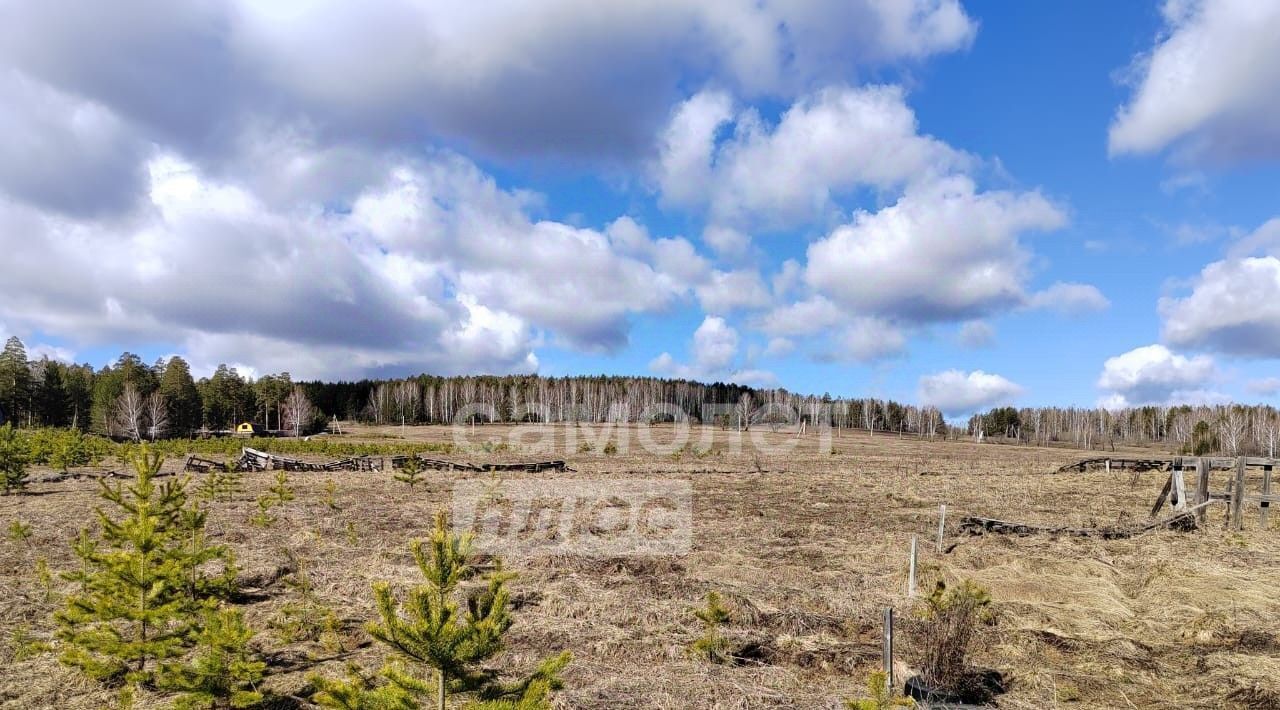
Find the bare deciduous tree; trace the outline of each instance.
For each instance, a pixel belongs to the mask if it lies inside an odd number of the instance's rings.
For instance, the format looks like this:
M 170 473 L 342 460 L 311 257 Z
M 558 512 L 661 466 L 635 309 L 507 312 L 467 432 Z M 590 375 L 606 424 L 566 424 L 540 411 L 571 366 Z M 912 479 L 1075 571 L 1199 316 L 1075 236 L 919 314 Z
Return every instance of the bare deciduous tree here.
M 112 420 L 115 431 L 135 441 L 140 441 L 145 430 L 144 421 L 146 414 L 146 402 L 132 382 L 126 382 L 122 392 L 117 398 L 112 409 Z
M 168 432 L 169 427 L 168 404 L 167 399 L 158 389 L 146 398 L 144 404 L 144 410 L 147 423 L 148 437 L 153 441 L 164 437 Z
M 300 436 L 302 430 L 310 425 L 314 416 L 314 407 L 301 387 L 295 386 L 283 402 L 281 412 L 285 428 L 293 430 L 295 436 Z
M 1248 428 L 1248 420 L 1246 411 L 1240 407 L 1231 406 L 1225 409 L 1219 419 L 1217 428 L 1221 444 L 1225 452 L 1232 456 L 1238 456 Z

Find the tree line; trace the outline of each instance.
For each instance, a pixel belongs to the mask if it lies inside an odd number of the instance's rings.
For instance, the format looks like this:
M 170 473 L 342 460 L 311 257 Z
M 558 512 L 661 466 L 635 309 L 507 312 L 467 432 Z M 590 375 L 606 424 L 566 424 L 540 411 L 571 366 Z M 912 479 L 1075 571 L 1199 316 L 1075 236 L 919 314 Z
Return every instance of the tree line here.
M 298 434 L 310 432 L 322 419 L 303 388 L 293 383 L 287 372 L 252 380 L 221 364 L 211 376 L 195 380 L 186 361 L 176 356 L 147 365 L 136 354 L 125 352 L 112 364 L 96 370 L 90 364 L 69 364 L 48 358 L 29 359 L 23 342 L 11 336 L 0 353 L 0 421 L 23 427 L 60 427 L 136 441 L 190 436 L 201 429 L 227 429 L 245 421 Z
M 1113 410 L 1075 407 L 999 408 L 971 416 L 963 425 L 948 423 L 939 409 L 876 398 L 838 398 L 726 383 L 630 376 L 438 376 L 424 374 L 405 378 L 294 382 L 288 371 L 252 379 L 223 364 L 211 376 L 195 380 L 185 360 L 177 356 L 148 365 L 128 351 L 99 371 L 87 364 L 66 364 L 46 357 L 30 360 L 20 339 L 11 336 L 0 354 L 0 418 L 21 426 L 67 427 L 122 439 L 138 440 L 188 436 L 202 429 L 228 429 L 245 420 L 271 430 L 305 434 L 334 418 L 384 425 L 442 424 L 463 421 L 582 423 L 661 421 L 686 416 L 701 422 L 741 428 L 794 422 L 934 438 L 992 438 L 1034 445 L 1063 445 L 1086 449 L 1131 445 L 1154 445 L 1189 454 L 1257 454 L 1275 456 L 1280 439 L 1280 413 L 1267 405 L 1145 406 Z

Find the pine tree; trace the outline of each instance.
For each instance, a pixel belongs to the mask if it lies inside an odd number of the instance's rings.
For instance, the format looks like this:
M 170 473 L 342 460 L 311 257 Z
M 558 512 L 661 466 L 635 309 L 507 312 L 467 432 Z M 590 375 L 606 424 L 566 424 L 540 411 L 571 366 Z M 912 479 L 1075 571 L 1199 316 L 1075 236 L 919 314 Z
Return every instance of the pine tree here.
M 414 487 L 418 481 L 421 471 L 421 466 L 416 456 L 410 456 L 400 470 L 393 475 L 394 479 L 401 482 L 406 483 L 411 487 Z
M 79 591 L 68 596 L 65 608 L 55 613 L 58 639 L 63 643 L 61 661 L 103 681 L 123 680 L 130 685 L 154 685 L 159 665 L 183 655 L 198 631 L 202 611 L 212 605 L 203 583 L 193 584 L 192 575 L 197 565 L 219 558 L 230 565 L 220 548 L 207 548 L 193 556 L 189 540 L 194 528 L 203 528 L 203 518 L 187 513 L 184 481 L 172 480 L 158 485 L 155 480 L 163 458 L 143 447 L 130 457 L 138 476 L 130 486 L 101 484 L 100 496 L 119 510 L 118 519 L 99 509 L 100 541 L 83 532 L 72 548 L 81 561 L 81 569 L 66 576 L 81 585 Z
M 160 683 L 166 690 L 175 690 L 181 694 L 175 706 L 182 709 L 205 708 L 242 708 L 254 706 L 262 701 L 264 695 L 256 689 L 264 675 L 266 665 L 252 651 L 248 645 L 254 634 L 244 621 L 241 612 L 236 609 L 209 610 L 205 615 L 195 641 L 196 651 L 194 657 L 186 664 L 169 664 L 160 676 Z
M 514 576 L 499 569 L 486 575 L 487 588 L 467 598 L 465 610 L 456 599 L 459 584 L 476 573 L 470 562 L 472 535 L 453 535 L 444 512 L 437 514 L 435 529 L 429 539 L 414 541 L 410 548 L 426 583 L 411 589 L 402 605 L 386 582 L 373 585 L 380 619 L 368 625 L 369 634 L 392 649 L 395 659 L 380 671 L 385 683 L 376 687 L 367 682 L 326 681 L 316 701 L 334 708 L 387 708 L 416 707 L 416 697 L 432 697 L 431 707 L 444 710 L 449 695 L 469 695 L 472 701 L 467 707 L 488 710 L 538 710 L 550 707 L 549 694 L 562 685 L 558 675 L 572 657 L 566 652 L 547 659 L 531 674 L 517 683 L 501 683 L 495 672 L 478 667 L 503 649 L 503 636 L 513 622 L 509 613 L 510 598 L 505 584 Z M 433 677 L 426 680 L 417 674 L 426 667 L 434 670 Z
M 731 659 L 728 648 L 728 643 L 718 628 L 729 621 L 731 616 L 719 593 L 711 590 L 705 597 L 705 606 L 694 611 L 696 617 L 703 623 L 705 631 L 703 636 L 696 640 L 691 646 L 691 650 L 694 655 L 716 663 L 724 663 Z
M 29 460 L 25 443 L 20 439 L 16 430 L 11 423 L 0 426 L 0 486 L 2 494 L 9 494 L 25 490 L 27 483 L 27 476 L 26 467 Z
M 175 435 L 184 436 L 188 435 L 200 426 L 202 415 L 202 405 L 200 395 L 187 363 L 180 357 L 174 356 L 167 361 L 158 385 L 160 393 L 164 396 L 168 409 L 168 418 L 171 430 Z
M 272 494 L 279 505 L 292 501 L 295 497 L 292 489 L 289 485 L 289 481 L 285 471 L 281 470 L 276 473 L 274 486 L 269 487 L 268 491 Z
M 89 453 L 82 433 L 76 430 L 60 433 L 55 445 L 54 450 L 50 458 L 50 465 L 56 469 L 66 473 L 70 467 L 81 466 L 89 463 Z
M 893 710 L 897 708 L 911 708 L 916 706 L 915 701 L 898 693 L 888 686 L 888 675 L 883 671 L 875 671 L 870 674 L 867 681 L 867 687 L 868 697 L 856 699 L 847 699 L 844 706 L 849 710 Z
M 7 421 L 17 424 L 30 414 L 33 384 L 30 366 L 24 344 L 17 336 L 8 338 L 0 355 L 0 422 Z

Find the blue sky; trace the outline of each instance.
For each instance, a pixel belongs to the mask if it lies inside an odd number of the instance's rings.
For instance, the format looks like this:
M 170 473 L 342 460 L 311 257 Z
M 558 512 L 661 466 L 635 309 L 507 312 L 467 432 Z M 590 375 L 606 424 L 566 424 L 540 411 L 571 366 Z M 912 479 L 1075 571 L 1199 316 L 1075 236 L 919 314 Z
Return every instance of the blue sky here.
M 252 374 L 288 370 L 300 377 L 345 378 L 426 371 L 657 374 L 936 404 L 952 416 L 998 404 L 1114 406 L 1236 400 L 1274 402 L 1280 384 L 1280 232 L 1276 204 L 1280 175 L 1280 8 L 1246 0 L 1018 3 L 939 0 L 716 4 L 539 2 L 489 7 L 387 0 L 354 6 L 328 2 L 234 3 L 159 8 L 132 2 L 83 13 L 64 3 L 0 3 L 0 238 L 11 257 L 0 268 L 8 302 L 0 306 L 0 333 L 20 335 L 35 352 L 102 365 L 127 349 L 151 359 L 180 353 L 204 373 L 224 361 Z

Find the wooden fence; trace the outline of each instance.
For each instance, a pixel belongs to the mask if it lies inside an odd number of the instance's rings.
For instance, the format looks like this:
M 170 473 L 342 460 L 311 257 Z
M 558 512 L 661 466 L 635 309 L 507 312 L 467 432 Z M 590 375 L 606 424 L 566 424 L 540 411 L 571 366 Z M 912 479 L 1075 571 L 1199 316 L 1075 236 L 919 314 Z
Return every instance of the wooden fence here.
M 1273 473 L 1280 460 L 1255 457 L 1241 457 L 1233 459 L 1218 457 L 1178 457 L 1171 460 L 1168 466 L 1169 474 L 1151 511 L 1152 516 L 1158 515 L 1167 502 L 1176 511 L 1183 511 L 1194 506 L 1199 527 L 1203 527 L 1206 522 L 1208 502 L 1221 501 L 1226 504 L 1225 522 L 1228 529 L 1241 531 L 1256 506 L 1259 526 L 1264 530 L 1268 529 L 1270 508 L 1273 503 L 1280 502 L 1280 495 L 1271 493 Z M 1194 491 L 1188 494 L 1188 477 L 1193 477 Z M 1215 489 L 1215 474 L 1219 474 Z

